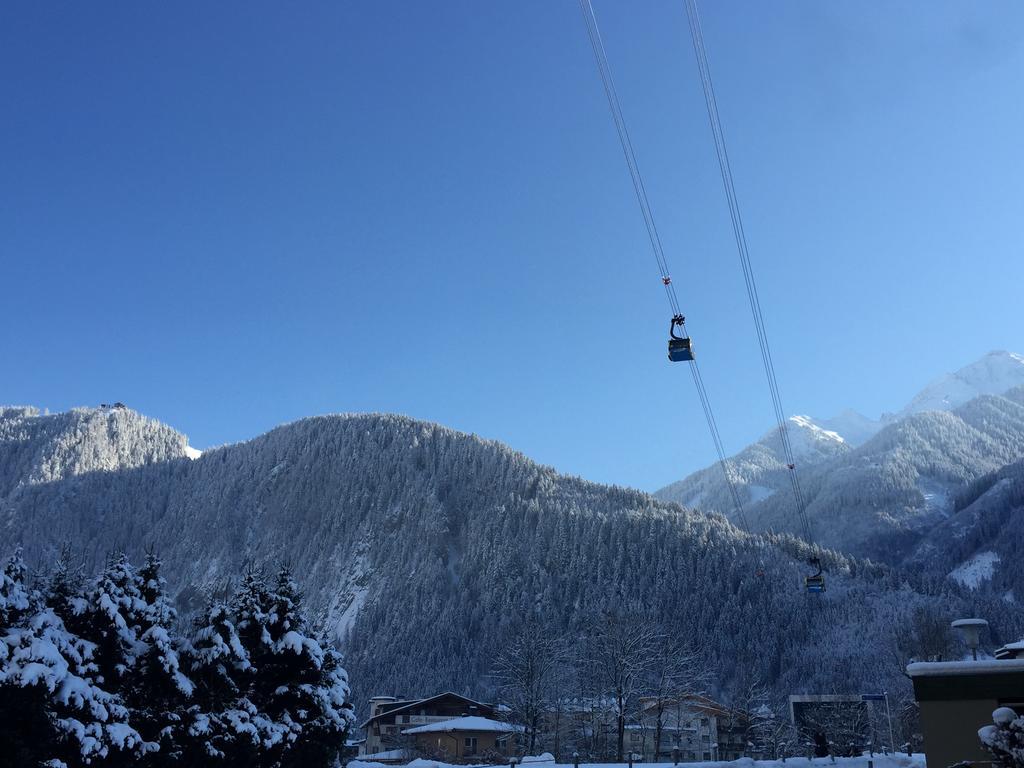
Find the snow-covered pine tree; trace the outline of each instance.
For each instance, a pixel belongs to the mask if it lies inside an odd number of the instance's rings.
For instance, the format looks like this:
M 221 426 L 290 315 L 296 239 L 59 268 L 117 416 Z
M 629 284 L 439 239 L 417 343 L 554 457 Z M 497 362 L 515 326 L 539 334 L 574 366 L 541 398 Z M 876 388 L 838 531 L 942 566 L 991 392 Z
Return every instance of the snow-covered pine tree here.
M 171 635 L 177 616 L 165 588 L 165 579 L 160 575 L 161 561 L 153 551 L 147 553 L 145 565 L 136 573 L 137 590 L 142 603 L 136 616 L 138 631 L 134 669 L 124 687 L 126 701 L 131 711 L 133 724 L 146 740 L 159 743 L 160 751 L 151 755 L 151 762 L 160 765 L 172 765 L 182 751 L 182 714 L 189 707 L 195 686 L 182 670 L 179 655 L 179 643 Z
M 993 712 L 993 724 L 982 727 L 977 734 L 985 747 L 994 757 L 994 764 L 1004 768 L 1024 768 L 1024 715 L 1018 715 L 1014 710 L 1007 707 L 1000 707 Z
M 116 552 L 108 556 L 105 566 L 86 591 L 84 608 L 79 619 L 72 625 L 77 632 L 96 646 L 94 660 L 98 667 L 98 681 L 111 693 L 121 693 L 129 688 L 137 666 L 139 657 L 146 648 L 140 637 L 146 609 L 140 590 L 140 581 L 126 554 L 122 552 Z
M 85 602 L 83 592 L 84 579 L 82 566 L 78 561 L 74 551 L 70 544 L 64 542 L 45 587 L 45 602 L 69 628 L 73 628 L 77 618 L 84 613 Z
M 19 551 L 6 563 L 0 588 L 0 754 L 11 758 L 13 765 L 45 765 L 68 768 L 101 763 L 108 766 L 132 765 L 157 746 L 145 742 L 128 721 L 128 711 L 119 698 L 98 686 L 94 644 L 70 632 L 58 615 L 45 604 L 42 595 L 25 587 L 26 569 Z
M 261 742 L 255 727 L 246 727 L 252 710 L 243 693 L 251 668 L 249 657 L 237 634 L 233 613 L 225 601 L 211 600 L 202 619 L 197 619 L 195 631 L 183 654 L 189 677 L 196 685 L 191 704 L 183 714 L 179 742 L 183 765 L 200 765 L 210 762 L 226 766 L 243 765 L 246 759 L 255 760 Z
M 281 767 L 296 766 L 325 767 L 333 764 L 343 746 L 352 718 L 347 675 L 341 664 L 340 654 L 306 634 L 301 594 L 289 567 L 281 566 L 270 596 L 270 611 L 267 625 L 270 641 L 257 667 L 253 699 L 287 735 L 280 748 Z
M 0 669 L 0 754 L 10 761 L 9 765 L 30 764 L 44 757 L 36 748 L 37 740 L 52 733 L 44 707 L 45 694 L 40 688 L 22 683 L 12 655 L 24 644 L 24 630 L 31 607 L 31 596 L 25 584 L 26 569 L 19 548 L 6 564 L 0 577 Z

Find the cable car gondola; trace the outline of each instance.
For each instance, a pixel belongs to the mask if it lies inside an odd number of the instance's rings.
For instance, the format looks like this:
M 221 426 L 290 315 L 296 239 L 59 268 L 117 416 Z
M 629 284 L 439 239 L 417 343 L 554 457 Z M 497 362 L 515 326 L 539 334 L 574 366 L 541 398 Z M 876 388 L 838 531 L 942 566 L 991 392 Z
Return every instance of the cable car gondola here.
M 819 558 L 816 557 L 809 560 L 809 564 L 818 568 L 816 573 L 805 577 L 805 588 L 808 594 L 818 594 L 826 592 L 825 578 L 823 574 L 823 569 Z
M 694 359 L 690 338 L 687 336 L 677 336 L 675 330 L 677 326 L 682 327 L 685 321 L 684 316 L 680 314 L 673 317 L 670 323 L 670 338 L 668 344 L 668 357 L 671 362 L 693 361 Z

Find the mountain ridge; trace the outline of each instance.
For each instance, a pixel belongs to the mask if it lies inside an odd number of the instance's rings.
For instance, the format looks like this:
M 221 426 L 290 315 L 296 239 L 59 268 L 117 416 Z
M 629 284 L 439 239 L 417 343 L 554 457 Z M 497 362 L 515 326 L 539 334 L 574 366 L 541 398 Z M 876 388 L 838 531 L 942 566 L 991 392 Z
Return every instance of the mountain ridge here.
M 344 648 L 358 703 L 375 692 L 450 690 L 487 696 L 491 660 L 530 615 L 551 634 L 577 638 L 593 617 L 607 610 L 651 614 L 686 642 L 705 645 L 723 696 L 739 686 L 738 669 L 760 675 L 779 691 L 825 689 L 852 680 L 864 686 L 901 685 L 898 667 L 879 669 L 875 657 L 883 637 L 866 644 L 859 628 L 911 621 L 915 609 L 992 612 L 987 603 L 969 603 L 967 595 L 942 598 L 890 571 L 834 553 L 820 553 L 829 568 L 830 591 L 819 600 L 803 594 L 801 583 L 810 549 L 792 537 L 745 535 L 726 520 L 663 503 L 640 491 L 564 476 L 499 443 L 405 417 L 357 415 L 305 418 L 241 443 L 208 450 L 195 461 L 180 456 L 115 470 L 105 468 L 20 487 L 0 500 L 0 529 L 5 547 L 22 542 L 34 563 L 51 563 L 62 542 L 73 541 L 89 564 L 99 563 L 115 547 L 139 556 L 148 545 L 161 552 L 170 582 L 184 585 L 175 597 L 186 616 L 249 564 L 290 561 L 305 590 L 310 610 Z M 993 620 L 994 631 L 1014 635 L 1024 622 L 1015 610 Z M 825 627 L 814 618 L 824 609 L 833 617 Z M 835 661 L 835 667 L 816 664 L 822 654 Z
M 856 556 L 878 559 L 894 564 L 922 562 L 912 554 L 929 529 L 940 525 L 952 512 L 953 499 L 974 481 L 1024 457 L 1024 387 L 1017 387 L 1001 395 L 982 395 L 950 411 L 925 411 L 891 422 L 864 444 L 802 465 L 801 482 L 807 502 L 807 513 L 819 543 Z M 747 500 L 745 515 L 755 530 L 802 531 L 802 523 L 796 515 L 780 459 L 773 456 L 774 464 L 761 463 L 756 480 L 773 491 Z M 702 508 L 734 516 L 721 489 L 726 485 L 720 469 L 713 466 L 655 494 L 662 499 L 701 504 Z M 740 482 L 752 475 L 743 475 L 750 448 L 741 453 L 733 473 Z M 692 495 L 695 489 L 704 488 L 706 494 L 695 501 Z

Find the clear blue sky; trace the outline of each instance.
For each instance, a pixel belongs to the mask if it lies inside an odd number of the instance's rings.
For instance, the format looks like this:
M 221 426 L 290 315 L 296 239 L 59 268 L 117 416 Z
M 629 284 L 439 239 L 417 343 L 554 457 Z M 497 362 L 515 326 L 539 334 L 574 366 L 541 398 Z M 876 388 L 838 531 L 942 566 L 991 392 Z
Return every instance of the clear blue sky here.
M 329 411 L 395 411 L 498 439 L 565 472 L 653 489 L 711 461 L 713 454 L 687 370 L 665 361 L 667 310 L 575 0 L 437 2 L 5 3 L 0 10 L 0 371 L 0 400 L 57 409 L 118 399 L 187 433 L 198 448 L 246 439 L 285 421 Z M 1024 351 L 1024 141 L 1024 6 L 1016 2 L 718 2 L 702 3 L 707 40 L 786 409 L 825 417 L 849 405 L 871 415 L 901 406 L 927 380 L 998 347 Z M 680 2 L 595 1 L 643 172 L 728 450 L 735 451 L 770 428 L 771 415 Z

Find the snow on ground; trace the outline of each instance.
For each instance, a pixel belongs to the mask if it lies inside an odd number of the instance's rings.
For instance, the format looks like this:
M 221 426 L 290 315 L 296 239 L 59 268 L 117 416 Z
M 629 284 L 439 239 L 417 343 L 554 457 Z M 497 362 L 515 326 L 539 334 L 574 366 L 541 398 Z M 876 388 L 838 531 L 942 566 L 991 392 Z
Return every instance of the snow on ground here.
M 394 749 L 366 755 L 362 755 L 361 759 L 353 762 L 363 765 L 383 765 L 375 761 L 384 760 L 400 760 L 407 757 L 405 749 Z
M 924 499 L 926 512 L 946 516 L 950 515 L 954 508 L 954 499 L 949 487 L 944 483 L 927 478 L 920 478 L 916 484 Z
M 365 602 L 368 594 L 368 587 L 362 586 L 354 589 L 351 601 L 338 619 L 335 625 L 335 636 L 340 640 L 346 638 Z
M 193 460 L 198 459 L 202 455 L 202 451 L 191 446 L 186 444 L 184 448 L 185 454 L 187 457 Z
M 992 577 L 995 565 L 1002 560 L 996 553 L 989 551 L 983 551 L 977 553 L 949 573 L 949 577 L 963 586 L 976 590 L 982 582 Z
M 819 758 L 793 757 L 782 760 L 756 761 L 749 758 L 728 762 L 687 762 L 679 763 L 680 768 L 868 768 L 870 760 L 873 768 L 926 768 L 925 755 L 918 752 L 910 756 L 905 754 L 887 755 L 876 753 L 872 756 L 866 755 L 849 758 Z M 573 763 L 556 763 L 548 754 L 537 757 L 523 757 L 520 762 L 534 764 L 541 768 L 573 768 Z M 458 768 L 448 763 L 419 759 L 409 763 L 405 768 Z M 348 763 L 348 768 L 383 768 L 384 764 L 354 759 Z M 629 768 L 625 763 L 581 763 L 579 768 Z M 673 768 L 673 763 L 638 763 L 634 764 L 635 768 Z M 480 768 L 506 768 L 507 764 L 491 766 L 480 764 Z
M 357 546 L 355 556 L 350 564 L 347 582 L 344 588 L 338 591 L 328 611 L 327 621 L 329 625 L 333 624 L 335 637 L 342 645 L 347 640 L 347 636 L 366 601 L 369 591 L 369 544 L 362 540 Z

